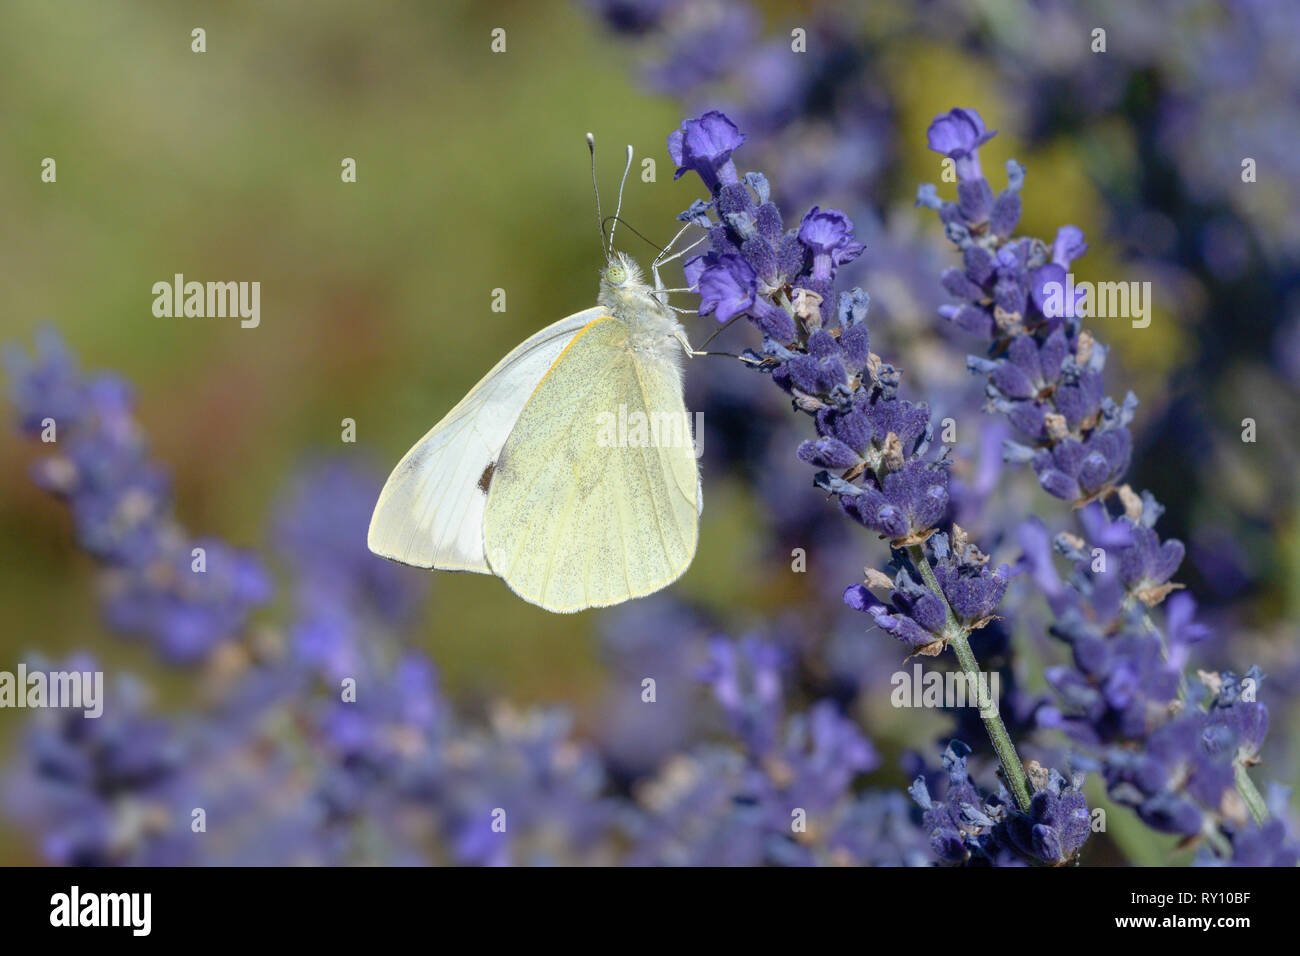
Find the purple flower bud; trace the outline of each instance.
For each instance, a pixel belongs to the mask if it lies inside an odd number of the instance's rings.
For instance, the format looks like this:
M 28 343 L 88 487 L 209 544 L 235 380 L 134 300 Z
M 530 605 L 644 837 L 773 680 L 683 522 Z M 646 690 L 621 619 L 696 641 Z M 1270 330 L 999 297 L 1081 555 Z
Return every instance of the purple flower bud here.
M 798 457 L 804 462 L 819 467 L 839 470 L 860 463 L 861 458 L 852 448 L 833 438 L 825 438 L 815 441 L 804 441 L 797 450 Z
M 806 265 L 809 260 L 809 253 L 807 247 L 801 243 L 796 234 L 788 233 L 782 237 L 778 246 L 778 256 L 780 264 L 779 274 L 788 281 L 792 281 L 796 278 L 804 274 Z
M 741 255 L 750 265 L 755 273 L 769 286 L 779 286 L 781 282 L 777 253 L 768 241 L 755 234 L 743 242 L 741 249 Z
M 866 325 L 860 323 L 855 325 L 850 325 L 842 332 L 839 342 L 842 350 L 844 359 L 851 370 L 856 373 L 867 367 L 870 357 L 870 336 Z
M 958 207 L 965 222 L 974 225 L 986 222 L 994 200 L 992 191 L 987 181 L 983 177 L 959 181 L 957 185 Z
M 1041 486 L 1045 491 L 1053 496 L 1066 501 L 1075 501 L 1082 497 L 1081 489 L 1077 481 L 1064 472 L 1049 467 L 1041 470 L 1036 468 Z
M 881 606 L 867 607 L 868 612 L 872 614 L 876 625 L 883 631 L 901 642 L 915 648 L 920 648 L 934 643 L 940 637 L 926 629 L 911 617 L 898 613 L 888 613 L 891 609 Z
M 955 297 L 976 301 L 982 299 L 985 295 L 984 290 L 961 269 L 950 268 L 943 271 L 941 282 L 945 291 Z
M 1003 563 L 993 572 L 984 567 L 959 567 L 955 564 L 941 563 L 935 567 L 935 572 L 949 604 L 960 623 L 967 626 L 977 623 L 990 616 L 1000 603 L 1006 591 L 1011 569 Z
M 719 215 L 734 231 L 742 241 L 757 237 L 758 230 L 754 206 L 748 189 L 741 183 L 729 183 L 721 186 L 715 206 Z
M 979 286 L 986 282 L 994 276 L 996 261 L 994 255 L 982 246 L 972 245 L 963 250 L 963 262 L 966 273 L 972 282 Z
M 789 343 L 795 336 L 796 329 L 793 318 L 782 308 L 772 304 L 763 298 L 756 298 L 751 317 L 753 324 L 769 339 L 778 343 Z
M 997 363 L 997 367 L 989 377 L 990 383 L 1007 398 L 1024 400 L 1034 397 L 1038 390 L 1036 383 L 1015 363 L 1003 360 Z M 1024 337 L 1015 340 L 1016 342 L 1027 341 Z
M 940 314 L 964 330 L 985 338 L 992 338 L 996 328 L 994 318 L 990 312 L 983 308 L 968 304 L 955 308 L 945 306 L 940 308 Z
M 993 203 L 989 218 L 990 229 L 995 235 L 1006 238 L 1011 236 L 1020 220 L 1021 214 L 1021 200 L 1019 194 L 1010 190 L 1006 190 L 999 194 L 997 198 Z
M 777 206 L 771 202 L 763 202 L 758 209 L 756 217 L 757 228 L 760 235 L 770 243 L 777 243 L 784 232 L 782 216 Z
M 827 395 L 838 386 L 847 385 L 847 374 L 840 349 L 833 338 L 824 330 L 819 330 L 809 337 L 809 354 L 798 355 L 789 361 L 788 367 L 792 383 L 803 392 L 812 395 Z
M 996 305 L 1004 312 L 1010 315 L 1020 316 L 1024 314 L 1028 297 L 1020 276 L 1012 274 L 1002 274 L 994 285 L 993 296 Z

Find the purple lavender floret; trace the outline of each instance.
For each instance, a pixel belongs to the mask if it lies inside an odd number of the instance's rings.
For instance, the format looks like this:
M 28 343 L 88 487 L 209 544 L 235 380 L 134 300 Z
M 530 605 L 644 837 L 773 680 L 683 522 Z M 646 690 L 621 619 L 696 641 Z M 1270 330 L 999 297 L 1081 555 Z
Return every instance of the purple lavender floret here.
M 830 292 L 837 269 L 860 256 L 864 248 L 853 237 L 853 222 L 842 212 L 814 207 L 802 218 L 797 230 L 785 231 L 781 213 L 771 198 L 766 178 L 752 172 L 740 180 L 731 156 L 745 138 L 726 116 L 714 110 L 687 121 L 669 137 L 669 151 L 677 167 L 677 176 L 694 170 L 710 194 L 710 202 L 698 203 L 680 217 L 709 229 L 710 251 L 686 261 L 687 282 L 701 293 L 700 315 L 712 314 L 721 322 L 744 314 L 774 343 L 788 345 L 832 319 L 836 304 Z M 819 305 L 821 318 L 811 317 Z M 800 330 L 795 318 L 804 320 Z
M 815 283 L 829 283 L 833 277 L 835 269 L 856 259 L 863 253 L 865 247 L 854 239 L 854 229 L 852 221 L 840 211 L 830 209 L 823 211 L 815 205 L 803 218 L 797 232 L 797 238 L 812 256 L 811 277 Z
M 699 119 L 686 122 L 668 138 L 668 149 L 676 168 L 674 178 L 679 178 L 690 170 L 698 175 L 712 194 L 717 194 L 722 184 L 734 184 L 738 182 L 735 167 L 730 155 L 744 142 L 745 137 L 725 115 L 717 111 L 703 113 Z
M 1006 805 L 995 798 L 991 801 L 982 796 L 970 781 L 965 760 L 971 749 L 959 741 L 952 741 L 943 754 L 943 765 L 949 777 L 942 801 L 933 797 L 923 776 L 918 776 L 908 790 L 922 810 L 924 827 L 929 831 L 931 848 L 937 860 L 945 865 L 962 865 L 977 860 L 984 861 L 997 854 L 995 832 L 998 821 L 1005 815 Z
M 74 428 L 83 421 L 92 404 L 89 394 L 92 385 L 84 378 L 58 332 L 50 325 L 39 327 L 35 336 L 35 356 L 31 357 L 13 344 L 4 349 L 4 365 L 9 382 L 9 396 L 17 414 L 19 429 L 29 437 L 38 438 L 45 427 L 45 419 L 50 418 L 63 428 Z M 121 384 L 117 379 L 105 378 L 115 391 Z
M 1091 502 L 1109 493 L 1127 469 L 1131 454 L 1131 438 L 1126 428 L 1092 435 L 1082 443 L 1067 437 L 1050 448 L 1040 450 L 1033 454 L 1032 466 L 1044 490 L 1055 497 L 1078 504 Z
M 1024 438 L 1037 443 L 1046 443 L 1080 433 L 1101 420 L 1105 396 L 1101 372 L 1105 354 L 1101 347 L 1092 344 L 1085 363 L 1071 349 L 1065 329 L 1057 328 L 1040 340 L 1023 334 L 1012 339 L 1004 356 L 993 360 L 968 357 L 970 370 L 987 376 L 988 410 L 1004 415 Z
M 929 148 L 957 161 L 959 179 L 964 181 L 981 179 L 982 175 L 978 160 L 978 148 L 996 136 L 996 130 L 987 130 L 981 116 L 976 110 L 955 108 L 948 113 L 937 116 L 932 122 L 927 132 Z
M 688 272 L 688 279 L 701 295 L 700 315 L 713 314 L 719 322 L 726 322 L 751 310 L 755 304 L 757 276 L 750 264 L 738 254 L 725 253 L 692 260 L 690 266 L 692 271 L 699 270 L 694 276 Z M 773 331 L 779 333 L 785 330 L 776 326 Z M 793 333 L 792 325 L 788 334 Z

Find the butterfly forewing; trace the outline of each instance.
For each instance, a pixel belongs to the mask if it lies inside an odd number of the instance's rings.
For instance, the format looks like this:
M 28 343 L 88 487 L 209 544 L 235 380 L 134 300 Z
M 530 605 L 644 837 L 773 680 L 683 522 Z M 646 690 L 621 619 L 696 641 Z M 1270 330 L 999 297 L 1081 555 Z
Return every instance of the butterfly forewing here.
M 627 326 L 614 318 L 601 318 L 582 329 L 535 388 L 497 459 L 488 495 L 484 536 L 488 564 L 520 597 L 553 611 L 566 612 L 614 604 L 664 588 L 684 572 L 694 556 L 698 532 L 697 468 L 677 367 L 657 353 L 632 350 Z M 639 431 L 619 423 L 637 423 L 637 412 L 664 427 Z
M 386 482 L 371 519 L 367 544 L 374 553 L 414 566 L 491 573 L 483 550 L 483 525 L 486 500 L 494 463 L 531 393 L 576 333 L 602 313 L 595 307 L 556 322 L 532 336 L 500 361 L 468 394 L 403 457 Z

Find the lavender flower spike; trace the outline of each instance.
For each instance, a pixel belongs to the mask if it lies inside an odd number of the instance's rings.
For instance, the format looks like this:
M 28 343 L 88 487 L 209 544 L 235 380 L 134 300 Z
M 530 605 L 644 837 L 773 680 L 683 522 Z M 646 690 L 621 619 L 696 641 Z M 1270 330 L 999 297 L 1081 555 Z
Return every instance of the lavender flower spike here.
M 967 357 L 968 369 L 986 379 L 986 411 L 1005 417 L 1018 436 L 1004 447 L 1006 461 L 1030 465 L 1045 492 L 1076 507 L 1087 541 L 1071 535 L 1058 536 L 1055 549 L 1074 563 L 1074 575 L 1062 586 L 1035 528 L 1028 528 L 1025 564 L 1043 587 L 1056 620 L 1050 631 L 1072 647 L 1072 665 L 1048 669 L 1047 678 L 1059 695 L 1060 707 L 1043 707 L 1039 721 L 1062 730 L 1097 754 L 1112 799 L 1130 806 L 1149 827 L 1190 837 L 1209 834 L 1220 858 L 1259 859 L 1246 811 L 1263 828 L 1268 812 L 1248 773 L 1267 727 L 1267 711 L 1252 698 L 1259 675 L 1202 675 L 1214 697 L 1205 709 L 1190 706 L 1183 671 L 1190 643 L 1206 635 L 1205 628 L 1190 619 L 1192 604 L 1178 601 L 1167 613 L 1169 640 L 1163 639 L 1148 613 L 1182 586 L 1172 580 L 1185 554 L 1181 541 L 1160 539 L 1153 527 L 1163 509 L 1150 493 L 1137 494 L 1123 482 L 1133 449 L 1129 428 L 1138 400 L 1130 391 L 1119 403 L 1104 393 L 1105 349 L 1083 325 L 1078 311 L 1057 300 L 1071 263 L 1088 249 L 1079 228 L 1064 225 L 1051 243 L 1012 235 L 1019 218 L 1023 166 L 1007 163 L 1008 187 L 995 198 L 978 164 L 976 150 L 992 136 L 975 110 L 956 109 L 936 117 L 929 129 L 929 147 L 957 161 L 958 202 L 941 201 L 934 186 L 920 187 L 917 203 L 935 209 L 962 258 L 962 267 L 945 270 L 940 283 L 960 304 L 943 307 L 940 315 L 986 342 L 987 355 Z M 1094 567 L 1087 549 L 1116 553 L 1111 572 Z M 1233 847 L 1238 836 L 1251 846 Z
M 711 113 L 685 122 L 669 141 L 677 167 L 698 172 L 713 202 L 697 202 L 679 217 L 707 228 L 710 248 L 684 265 L 689 284 L 701 294 L 699 312 L 725 320 L 745 315 L 762 335 L 762 349 L 748 351 L 741 358 L 791 396 L 795 408 L 813 417 L 816 436 L 798 447 L 798 458 L 818 469 L 813 482 L 836 498 L 845 514 L 888 540 L 895 553 L 896 578 L 869 570 L 867 584 L 848 587 L 844 602 L 871 614 L 879 627 L 923 655 L 937 655 L 951 646 L 963 670 L 974 677 L 978 669 L 968 642 L 969 634 L 992 619 L 1006 589 L 1010 569 L 987 570 L 984 557 L 955 525 L 945 530 L 949 500 L 947 458 L 927 456 L 931 434 L 929 407 L 899 398 L 900 374 L 871 351 L 866 319 L 869 300 L 861 290 L 835 293 L 836 271 L 862 254 L 851 220 L 841 212 L 813 206 L 795 230 L 783 230 L 784 217 L 772 199 L 771 186 L 762 174 L 736 175 L 732 156 L 744 138 L 722 114 Z M 957 159 L 968 178 L 979 173 L 975 150 L 990 137 L 977 113 L 957 111 L 933 130 L 933 141 Z M 999 715 L 983 717 L 1020 812 L 1030 812 L 1031 800 L 1023 768 Z M 882 586 L 892 592 L 889 606 L 872 596 L 868 586 Z

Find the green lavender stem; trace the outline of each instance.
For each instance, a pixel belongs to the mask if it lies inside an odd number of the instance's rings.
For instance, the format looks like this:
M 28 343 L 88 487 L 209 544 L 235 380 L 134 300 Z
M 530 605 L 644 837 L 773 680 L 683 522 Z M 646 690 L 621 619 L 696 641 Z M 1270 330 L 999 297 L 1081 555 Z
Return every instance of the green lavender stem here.
M 1030 808 L 1030 794 L 1025 770 L 1003 721 L 996 703 L 989 694 L 986 680 L 970 647 L 967 631 L 958 623 L 928 562 L 920 545 L 911 545 L 909 552 L 927 586 L 944 604 L 948 625 L 948 642 L 956 655 L 960 666 L 972 686 L 978 687 L 980 714 L 1002 768 L 1004 777 L 1021 812 L 1028 812 Z M 985 707 L 984 703 L 991 703 L 992 707 Z
M 1234 766 L 1236 787 L 1250 811 L 1256 823 L 1262 825 L 1269 817 L 1268 809 L 1261 795 L 1249 775 L 1244 763 L 1237 761 Z

